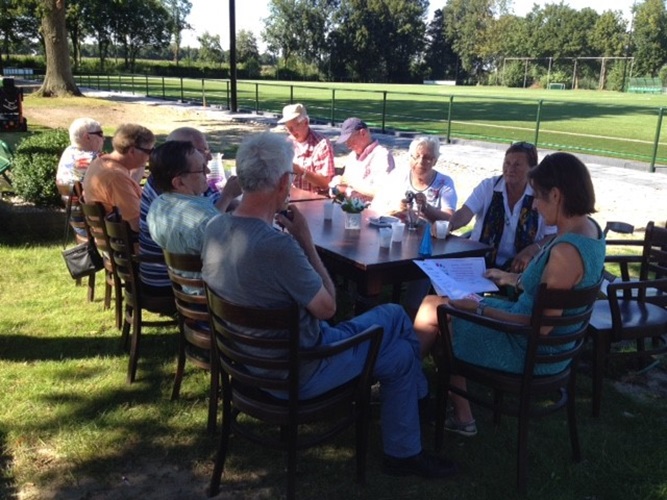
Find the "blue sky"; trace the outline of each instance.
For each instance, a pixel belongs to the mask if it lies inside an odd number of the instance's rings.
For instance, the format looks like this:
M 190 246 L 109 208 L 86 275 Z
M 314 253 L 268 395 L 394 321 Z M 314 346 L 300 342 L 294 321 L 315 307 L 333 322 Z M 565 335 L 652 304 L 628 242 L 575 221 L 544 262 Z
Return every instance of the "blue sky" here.
M 211 34 L 220 36 L 224 48 L 227 49 L 229 44 L 228 26 L 229 10 L 229 4 L 227 0 L 191 0 L 193 6 L 188 20 L 194 29 L 183 33 L 184 45 L 197 46 L 196 37 L 207 31 Z M 236 0 L 236 26 L 237 30 L 245 29 L 254 32 L 262 51 L 264 47 L 260 34 L 263 28 L 262 19 L 268 16 L 268 7 L 269 0 Z M 607 10 L 622 10 L 626 18 L 630 19 L 630 11 L 634 0 L 567 0 L 563 2 L 575 9 L 579 10 L 585 7 L 590 7 L 600 12 Z M 543 1 L 523 0 L 513 0 L 513 10 L 515 14 L 523 16 L 532 9 L 533 4 L 543 5 L 547 3 L 558 3 L 558 0 Z M 429 11 L 429 19 L 435 9 L 441 8 L 446 4 L 446 0 L 432 1 Z

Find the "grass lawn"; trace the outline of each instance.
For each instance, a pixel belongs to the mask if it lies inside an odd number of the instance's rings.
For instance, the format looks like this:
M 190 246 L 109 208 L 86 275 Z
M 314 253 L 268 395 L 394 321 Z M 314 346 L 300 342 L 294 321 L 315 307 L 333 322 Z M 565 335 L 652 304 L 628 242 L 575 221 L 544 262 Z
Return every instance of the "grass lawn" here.
M 0 294 L 4 310 L 0 318 L 0 377 L 5 387 L 0 396 L 0 498 L 17 498 L 20 492 L 33 491 L 22 498 L 203 498 L 217 441 L 206 434 L 207 375 L 190 367 L 183 382 L 181 400 L 173 402 L 169 400 L 175 364 L 176 336 L 172 329 L 146 329 L 136 384 L 125 385 L 127 354 L 120 349 L 120 336 L 113 324 L 113 312 L 102 310 L 102 285 L 98 284 L 96 301 L 87 304 L 84 287 L 76 287 L 65 271 L 58 240 L 37 242 L 28 235 L 21 241 L 8 241 L 0 235 Z M 667 429 L 665 401 L 648 396 L 643 402 L 621 395 L 606 382 L 601 419 L 590 418 L 591 379 L 582 372 L 578 387 L 578 417 L 584 461 L 572 464 L 564 415 L 557 414 L 532 425 L 529 441 L 530 457 L 529 498 L 557 499 L 588 498 L 635 498 L 652 499 L 667 498 Z M 389 477 L 382 474 L 379 420 L 372 422 L 367 486 L 361 487 L 354 483 L 354 435 L 350 430 L 330 445 L 299 454 L 298 498 L 412 498 L 491 499 L 515 497 L 515 421 L 507 419 L 495 429 L 487 412 L 477 410 L 479 433 L 474 439 L 447 436 L 446 453 L 463 465 L 460 478 L 445 482 Z M 283 455 L 232 437 L 223 498 L 277 498 L 284 494 Z M 145 478 L 142 490 L 120 488 L 119 482 L 149 463 L 157 464 L 154 475 Z M 162 485 L 178 472 L 190 478 L 175 490 L 165 491 Z M 423 431 L 425 447 L 432 448 L 433 429 Z M 104 496 L 104 492 L 116 489 L 116 496 Z
M 322 120 L 341 122 L 348 116 L 359 116 L 374 126 L 394 130 L 417 131 L 455 138 L 466 138 L 497 142 L 508 142 L 520 140 L 535 142 L 543 148 L 584 152 L 650 163 L 658 134 L 657 164 L 667 164 L 667 142 L 664 131 L 657 134 L 659 109 L 667 105 L 667 96 L 604 91 L 523 89 L 510 89 L 502 87 L 472 87 L 331 83 L 240 81 L 238 85 L 238 103 L 241 108 L 279 114 L 285 104 L 291 101 L 305 103 L 311 116 Z M 78 77 L 78 84 L 109 90 L 122 90 L 163 98 L 200 102 L 205 98 L 208 105 L 227 105 L 230 82 L 218 80 L 190 80 L 183 78 L 105 77 Z

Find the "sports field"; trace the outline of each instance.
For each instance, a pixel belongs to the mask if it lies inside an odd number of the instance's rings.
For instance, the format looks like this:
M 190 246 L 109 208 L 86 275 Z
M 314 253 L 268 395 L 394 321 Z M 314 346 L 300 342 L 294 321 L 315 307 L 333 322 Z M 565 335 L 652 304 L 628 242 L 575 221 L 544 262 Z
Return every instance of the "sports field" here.
M 306 105 L 312 118 L 337 123 L 352 115 L 359 116 L 373 126 L 387 130 L 433 133 L 450 139 L 463 138 L 502 142 L 523 140 L 537 143 L 539 147 L 589 153 L 651 163 L 655 154 L 657 169 L 667 165 L 667 141 L 662 125 L 662 108 L 667 106 L 667 94 L 632 94 L 604 91 L 521 89 L 509 89 L 502 87 L 455 87 L 451 86 L 239 81 L 238 86 L 238 108 L 277 114 L 287 102 L 301 102 Z M 223 106 L 229 106 L 230 83 L 226 80 L 204 80 L 134 76 L 79 76 L 76 81 L 81 86 L 138 93 L 153 97 Z

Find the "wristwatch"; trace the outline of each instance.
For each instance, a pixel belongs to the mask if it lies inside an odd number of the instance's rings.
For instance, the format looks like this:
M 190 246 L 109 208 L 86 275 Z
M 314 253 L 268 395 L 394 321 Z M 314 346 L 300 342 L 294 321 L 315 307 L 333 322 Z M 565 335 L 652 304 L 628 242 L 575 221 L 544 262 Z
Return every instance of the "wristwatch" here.
M 476 309 L 476 314 L 480 316 L 484 316 L 484 311 L 487 305 L 482 302 L 479 302 Z

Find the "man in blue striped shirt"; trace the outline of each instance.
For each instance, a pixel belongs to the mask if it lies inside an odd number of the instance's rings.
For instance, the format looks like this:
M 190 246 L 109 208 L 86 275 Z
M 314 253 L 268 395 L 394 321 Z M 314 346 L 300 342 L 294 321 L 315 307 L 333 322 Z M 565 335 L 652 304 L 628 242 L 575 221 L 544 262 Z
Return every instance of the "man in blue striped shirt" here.
M 139 238 L 140 254 L 149 256 L 158 262 L 141 262 L 140 267 L 140 277 L 144 291 L 156 295 L 171 295 L 172 291 L 166 265 L 163 260 L 162 248 L 156 241 L 151 233 L 147 219 L 149 210 L 153 203 L 165 190 L 156 183 L 155 171 L 164 167 L 165 162 L 173 163 L 173 159 L 167 158 L 160 158 L 151 156 L 150 164 L 151 173 L 143 188 L 140 209 L 140 229 Z M 208 170 L 206 166 L 212 157 L 207 141 L 203 133 L 193 127 L 181 127 L 171 132 L 167 138 L 167 142 L 176 141 L 189 142 L 201 157 L 202 169 L 207 170 L 202 175 L 205 183 Z M 228 181 L 222 192 L 212 190 L 206 185 L 203 190 L 196 195 L 207 199 L 209 203 L 222 213 L 231 206 L 234 199 L 241 191 L 236 178 L 232 177 Z M 167 250 L 179 253 L 191 253 L 168 249 Z M 187 168 L 184 163 L 181 168 Z

